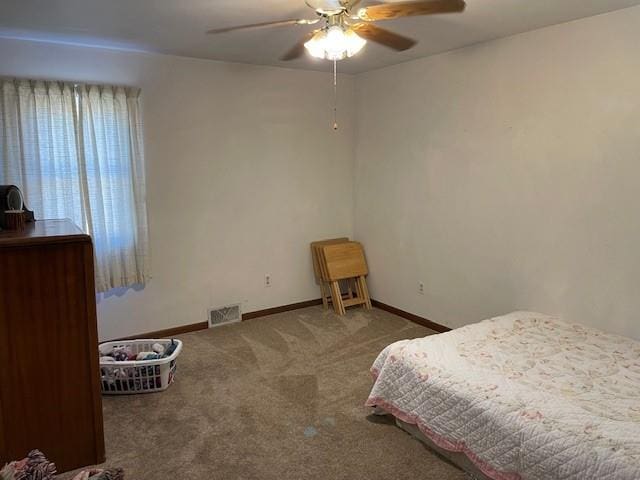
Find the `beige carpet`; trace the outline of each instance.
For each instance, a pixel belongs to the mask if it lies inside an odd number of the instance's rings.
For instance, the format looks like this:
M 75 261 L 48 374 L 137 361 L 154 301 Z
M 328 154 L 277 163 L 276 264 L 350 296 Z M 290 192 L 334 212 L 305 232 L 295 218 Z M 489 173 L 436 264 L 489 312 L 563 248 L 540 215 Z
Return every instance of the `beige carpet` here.
M 178 361 L 177 381 L 164 393 L 104 398 L 105 429 L 108 466 L 123 466 L 129 480 L 190 479 L 258 479 L 262 480 L 309 479 L 427 479 L 442 480 L 465 479 L 464 474 L 429 451 L 419 442 L 390 423 L 370 415 L 370 410 L 363 406 L 371 385 L 369 367 L 381 349 L 395 340 L 425 336 L 434 332 L 383 311 L 351 310 L 343 319 L 317 306 L 181 336 L 185 347 Z

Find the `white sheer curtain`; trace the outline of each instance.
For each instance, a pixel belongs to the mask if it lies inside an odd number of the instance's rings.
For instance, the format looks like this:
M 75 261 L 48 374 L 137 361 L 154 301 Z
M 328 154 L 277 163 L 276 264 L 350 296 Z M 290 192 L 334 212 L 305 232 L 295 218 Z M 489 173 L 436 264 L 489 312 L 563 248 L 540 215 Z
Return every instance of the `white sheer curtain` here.
M 23 190 L 28 207 L 34 210 L 37 218 L 70 218 L 92 236 L 95 248 L 96 286 L 99 291 L 136 284 L 144 284 L 148 277 L 148 237 L 145 199 L 144 162 L 140 93 L 138 89 L 38 81 L 4 79 L 0 81 L 2 93 L 0 108 L 0 184 L 16 184 Z
M 77 151 L 74 115 L 75 107 L 75 97 L 73 85 L 54 82 L 6 81 L 2 82 L 2 101 L 0 105 L 1 170 L 0 184 L 14 184 L 20 187 L 28 201 L 27 205 L 37 213 L 39 218 L 70 218 L 80 226 L 84 225 L 85 212 L 83 208 Z

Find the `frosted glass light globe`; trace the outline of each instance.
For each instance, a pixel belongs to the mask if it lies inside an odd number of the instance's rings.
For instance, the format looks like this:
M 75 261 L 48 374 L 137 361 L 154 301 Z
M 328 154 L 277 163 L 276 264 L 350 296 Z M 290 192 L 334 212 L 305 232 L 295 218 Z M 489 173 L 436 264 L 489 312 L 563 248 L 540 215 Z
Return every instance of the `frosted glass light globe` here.
M 308 41 L 304 45 L 305 47 L 313 57 L 331 60 L 340 60 L 357 54 L 366 44 L 366 40 L 357 35 L 352 29 L 345 30 L 341 25 L 334 25 L 325 30 L 320 30 Z
M 326 58 L 325 50 L 326 32 L 321 30 L 316 33 L 311 39 L 304 44 L 306 48 L 313 57 L 322 59 Z

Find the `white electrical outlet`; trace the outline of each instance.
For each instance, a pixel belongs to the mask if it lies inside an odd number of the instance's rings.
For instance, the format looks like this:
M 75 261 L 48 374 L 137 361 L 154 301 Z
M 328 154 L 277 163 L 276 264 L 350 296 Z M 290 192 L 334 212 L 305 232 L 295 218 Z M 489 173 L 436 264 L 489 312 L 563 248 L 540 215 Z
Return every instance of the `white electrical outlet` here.
M 424 284 L 423 282 L 419 282 L 418 285 L 418 292 L 420 295 L 424 295 Z
M 265 274 L 265 278 L 264 283 L 265 281 L 265 287 L 270 287 L 271 285 L 271 275 L 269 274 Z

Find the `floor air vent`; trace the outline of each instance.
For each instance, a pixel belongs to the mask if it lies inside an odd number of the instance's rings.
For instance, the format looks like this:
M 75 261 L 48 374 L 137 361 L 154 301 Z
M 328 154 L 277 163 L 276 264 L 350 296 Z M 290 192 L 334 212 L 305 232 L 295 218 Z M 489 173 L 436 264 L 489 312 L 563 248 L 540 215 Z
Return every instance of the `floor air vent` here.
M 232 323 L 241 321 L 241 311 L 240 304 L 236 304 L 209 310 L 209 328 Z

